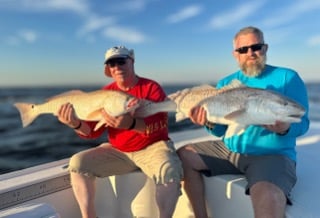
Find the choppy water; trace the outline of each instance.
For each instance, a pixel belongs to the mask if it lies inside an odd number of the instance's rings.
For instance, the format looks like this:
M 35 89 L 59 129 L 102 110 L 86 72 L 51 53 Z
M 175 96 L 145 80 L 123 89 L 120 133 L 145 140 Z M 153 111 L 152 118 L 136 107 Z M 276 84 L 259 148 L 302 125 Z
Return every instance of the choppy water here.
M 85 140 L 80 138 L 69 128 L 60 123 L 53 115 L 43 115 L 36 119 L 31 125 L 26 128 L 22 128 L 21 124 L 20 115 L 12 103 L 19 102 L 30 102 L 39 103 L 50 97 L 63 92 L 73 89 L 75 87 L 45 87 L 41 88 L 0 88 L 0 174 L 44 163 L 69 157 L 73 154 L 84 149 L 95 146 L 106 140 L 106 136 L 100 138 L 95 140 Z M 320 121 L 320 89 L 320 84 L 314 83 L 312 84 L 307 84 L 309 94 L 310 110 L 310 119 L 316 121 Z M 181 131 L 186 129 L 199 128 L 187 120 L 176 123 L 174 119 L 174 114 L 170 112 L 169 123 L 169 128 L 170 132 Z M 191 87 L 191 84 L 179 85 L 164 86 L 166 92 L 171 93 L 186 87 Z M 88 91 L 99 89 L 101 87 L 86 87 L 81 90 Z

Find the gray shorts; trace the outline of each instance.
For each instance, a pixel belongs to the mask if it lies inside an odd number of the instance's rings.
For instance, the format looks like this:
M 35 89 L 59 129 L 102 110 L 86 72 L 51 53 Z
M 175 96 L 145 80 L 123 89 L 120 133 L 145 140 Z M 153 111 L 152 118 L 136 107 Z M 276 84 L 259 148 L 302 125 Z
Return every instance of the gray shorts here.
M 152 144 L 141 150 L 133 152 L 122 152 L 114 148 L 111 144 L 107 143 L 101 144 L 101 145 L 78 153 L 72 156 L 69 163 L 69 171 L 79 173 L 92 177 L 105 177 L 115 175 L 119 175 L 139 170 L 142 170 L 146 175 L 154 180 L 156 184 L 164 184 L 170 182 L 180 182 L 183 175 L 182 165 L 178 156 L 177 155 L 172 141 L 159 141 Z
M 247 155 L 231 152 L 226 147 L 222 141 L 206 141 L 203 142 L 192 144 L 193 148 L 197 151 L 208 168 L 208 170 L 203 171 L 203 174 L 207 176 L 212 176 L 224 174 L 244 174 L 247 180 L 246 194 L 249 194 L 250 188 L 251 186 L 260 181 L 267 181 L 276 185 L 282 190 L 287 197 L 288 203 L 291 204 L 290 197 L 290 193 L 297 180 L 296 173 L 296 163 L 287 157 L 282 155 Z

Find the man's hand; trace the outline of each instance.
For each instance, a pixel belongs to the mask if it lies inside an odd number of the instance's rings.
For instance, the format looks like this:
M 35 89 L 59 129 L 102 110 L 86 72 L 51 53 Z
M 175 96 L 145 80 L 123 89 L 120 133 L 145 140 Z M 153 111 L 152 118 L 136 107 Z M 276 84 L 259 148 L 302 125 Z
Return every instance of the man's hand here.
M 61 105 L 60 109 L 59 109 L 57 114 L 58 120 L 71 128 L 75 128 L 78 127 L 81 121 L 76 115 L 75 111 L 72 104 L 70 103 L 66 103 L 62 105 Z
M 198 125 L 205 125 L 206 121 L 207 123 L 206 112 L 203 107 L 199 106 L 195 106 L 197 107 L 192 108 L 189 113 L 189 117 L 192 122 Z
M 273 125 L 263 125 L 263 127 L 271 131 L 279 134 L 282 135 L 286 134 L 290 127 L 290 123 L 281 122 L 279 121 L 275 121 L 277 122 Z
M 105 118 L 106 125 L 114 128 L 125 129 L 127 129 L 132 125 L 133 121 L 134 118 L 129 114 L 119 115 L 121 116 L 114 117 L 110 115 L 103 109 L 102 108 L 101 112 L 103 116 L 104 120 Z

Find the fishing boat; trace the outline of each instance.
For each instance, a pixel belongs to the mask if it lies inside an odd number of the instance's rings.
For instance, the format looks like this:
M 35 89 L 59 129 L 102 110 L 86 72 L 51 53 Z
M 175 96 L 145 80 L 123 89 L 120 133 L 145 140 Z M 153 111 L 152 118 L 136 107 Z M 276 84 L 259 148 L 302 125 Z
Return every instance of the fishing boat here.
M 13 218 L 72 218 L 81 217 L 79 209 L 71 188 L 69 173 L 67 169 L 68 159 L 61 160 L 1 175 L 0 176 L 0 217 Z M 97 193 L 95 202 L 98 218 L 139 218 L 158 218 L 158 212 L 154 197 L 155 187 L 151 179 L 147 178 L 142 172 L 138 171 L 124 175 L 97 179 Z M 286 218 L 320 218 L 320 207 L 318 197 L 320 193 L 320 173 L 318 165 L 320 161 L 320 123 L 311 123 L 309 132 L 297 140 L 297 150 L 298 156 L 297 171 L 298 181 L 292 192 L 293 206 L 287 206 L 286 213 Z M 207 210 L 211 218 L 252 218 L 253 214 L 250 197 L 243 192 L 247 181 L 242 175 L 223 175 L 212 177 L 204 177 L 206 193 Z M 188 130 L 172 133 L 170 136 L 177 148 L 191 142 L 215 139 L 201 128 L 193 130 Z M 193 218 L 192 209 L 184 190 L 179 198 L 173 218 Z

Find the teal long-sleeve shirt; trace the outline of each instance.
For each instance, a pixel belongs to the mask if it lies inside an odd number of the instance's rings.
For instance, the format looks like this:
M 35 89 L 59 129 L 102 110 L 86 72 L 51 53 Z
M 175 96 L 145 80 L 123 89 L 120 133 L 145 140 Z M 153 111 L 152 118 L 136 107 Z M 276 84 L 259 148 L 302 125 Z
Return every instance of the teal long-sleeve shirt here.
M 291 69 L 266 65 L 266 67 L 260 76 L 256 77 L 247 77 L 242 71 L 238 71 L 217 82 L 217 88 L 223 87 L 229 84 L 234 79 L 238 79 L 245 85 L 249 87 L 273 90 L 286 96 L 300 103 L 306 110 L 306 112 L 300 123 L 292 123 L 288 133 L 283 136 L 270 131 L 260 126 L 250 124 L 243 134 L 233 136 L 228 138 L 222 137 L 222 140 L 230 151 L 243 154 L 258 155 L 279 154 L 284 155 L 295 161 L 296 161 L 296 138 L 306 133 L 309 127 L 309 121 L 308 114 L 309 108 L 307 91 L 304 83 L 297 73 Z M 210 129 L 206 127 L 207 131 L 216 136 L 224 136 L 227 129 L 227 125 L 216 124 L 214 128 Z

